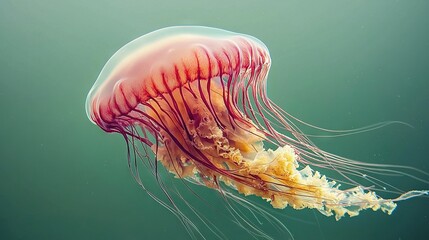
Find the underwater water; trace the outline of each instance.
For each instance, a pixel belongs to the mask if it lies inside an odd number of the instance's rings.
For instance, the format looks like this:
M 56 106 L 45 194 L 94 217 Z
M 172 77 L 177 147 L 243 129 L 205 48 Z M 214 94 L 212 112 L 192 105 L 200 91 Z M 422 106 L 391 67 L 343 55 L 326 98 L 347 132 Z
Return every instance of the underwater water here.
M 84 106 L 86 96 L 105 63 L 115 51 L 134 38 L 163 27 L 179 25 L 199 25 L 215 27 L 254 36 L 263 41 L 270 50 L 272 65 L 268 80 L 268 94 L 272 100 L 293 115 L 312 124 L 331 129 L 349 129 L 389 120 L 401 121 L 412 125 L 395 124 L 373 131 L 345 137 L 312 139 L 321 149 L 365 162 L 410 165 L 429 173 L 429 21 L 427 1 L 270 1 L 94 1 L 20 1 L 2 0 L 0 4 L 0 97 L 1 115 L 0 174 L 0 239 L 187 239 L 191 238 L 178 219 L 139 188 L 129 172 L 126 157 L 126 146 L 121 135 L 104 133 L 87 119 Z M 312 210 L 274 209 L 267 203 L 255 197 L 247 198 L 264 206 L 287 226 L 291 234 L 278 231 L 265 222 L 260 228 L 277 239 L 328 239 L 425 239 L 429 233 L 429 198 L 418 198 L 400 202 L 392 215 L 366 210 L 356 217 L 345 217 L 339 221 Z M 250 239 L 249 235 L 234 223 L 224 208 L 212 209 L 184 187 L 181 181 L 160 169 L 167 185 L 179 189 L 182 195 L 230 239 Z M 209 189 L 193 186 L 193 190 L 212 206 L 222 206 L 224 202 L 219 194 Z M 429 185 L 411 179 L 392 176 L 385 179 L 406 189 L 429 189 Z M 148 172 L 141 179 L 157 194 L 162 194 L 154 178 Z M 207 239 L 217 239 L 211 232 L 195 219 Z M 189 209 L 184 208 L 185 213 L 192 215 Z

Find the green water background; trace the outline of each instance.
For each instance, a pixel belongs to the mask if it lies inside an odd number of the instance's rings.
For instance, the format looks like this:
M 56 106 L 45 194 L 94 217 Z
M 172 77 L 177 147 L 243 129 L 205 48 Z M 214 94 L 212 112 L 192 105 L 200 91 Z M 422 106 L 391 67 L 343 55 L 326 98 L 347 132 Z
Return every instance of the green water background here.
M 136 37 L 163 27 L 178 25 L 205 25 L 253 35 L 263 41 L 270 50 L 273 62 L 268 84 L 270 97 L 287 111 L 308 122 L 328 128 L 352 128 L 387 120 L 399 120 L 412 124 L 414 128 L 397 125 L 351 137 L 315 141 L 318 145 L 331 152 L 366 161 L 412 165 L 429 172 L 429 1 L 351 1 L 345 0 L 313 1 L 172 1 L 48 1 L 21 1 L 1 0 L 0 5 L 0 106 L 1 120 L 0 167 L 0 239 L 188 239 L 189 237 L 177 219 L 138 188 L 127 169 L 125 144 L 121 136 L 106 134 L 89 122 L 83 109 L 86 95 L 106 61 L 117 49 Z M 285 209 L 283 221 L 297 239 L 425 239 L 429 233 L 429 200 L 420 198 L 402 202 L 392 216 L 377 212 L 367 211 L 355 218 L 345 218 L 338 222 L 313 211 Z M 208 212 L 215 224 L 221 228 L 230 239 L 250 239 L 225 214 Z M 393 178 L 390 182 L 418 189 L 428 189 L 427 185 L 404 178 Z M 216 193 L 205 189 L 195 190 L 213 204 L 223 204 Z M 287 239 L 287 235 L 272 231 L 270 226 L 264 226 L 265 230 L 272 233 L 276 239 Z M 157 185 L 151 176 L 145 175 L 142 180 L 155 190 Z

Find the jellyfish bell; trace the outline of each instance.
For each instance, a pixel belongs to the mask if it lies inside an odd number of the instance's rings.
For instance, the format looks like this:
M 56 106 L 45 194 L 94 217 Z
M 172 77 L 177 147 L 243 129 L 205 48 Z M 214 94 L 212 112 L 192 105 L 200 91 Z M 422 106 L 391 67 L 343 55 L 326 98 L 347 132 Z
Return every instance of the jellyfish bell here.
M 375 186 L 388 185 L 374 175 L 397 175 L 408 176 L 426 183 L 428 174 L 415 168 L 403 167 L 401 172 L 397 166 L 365 163 L 344 158 L 319 149 L 292 123 L 294 118 L 270 100 L 267 95 L 267 77 L 271 63 L 268 48 L 259 40 L 251 36 L 214 28 L 189 26 L 164 28 L 137 38 L 117 51 L 106 64 L 88 95 L 86 102 L 86 111 L 90 120 L 106 132 L 117 132 L 123 135 L 127 143 L 137 157 L 144 158 L 147 154 L 139 153 L 136 142 L 140 142 L 151 149 L 159 162 L 178 178 L 189 179 L 196 183 L 221 191 L 226 187 L 242 195 L 256 195 L 268 201 L 275 209 L 290 206 L 295 209 L 312 208 L 328 216 L 335 215 L 337 220 L 345 215 L 356 216 L 363 209 L 381 210 L 390 214 L 395 209 L 397 201 L 427 194 L 429 191 L 417 191 L 401 192 L 392 186 L 393 190 L 400 193 L 396 199 L 383 199 L 371 189 L 362 186 L 356 179 L 361 177 Z M 320 173 L 324 168 L 336 171 L 341 178 L 336 180 Z M 264 142 L 272 143 L 278 149 L 265 149 Z M 346 134 L 368 130 L 364 129 L 340 132 Z M 288 134 L 275 130 L 276 125 L 281 126 Z M 337 182 L 349 184 L 348 188 L 342 189 Z M 407 171 L 413 171 L 423 176 L 413 175 Z
M 123 113 L 128 113 L 139 104 L 146 102 L 151 98 L 157 97 L 198 79 L 202 81 L 225 75 L 239 74 L 240 69 L 249 69 L 250 64 L 269 67 L 270 61 L 268 50 L 261 41 L 251 36 L 231 32 L 219 29 L 206 27 L 168 27 L 142 36 L 132 41 L 117 51 L 107 62 L 87 96 L 86 105 L 86 112 L 90 120 L 100 126 L 114 122 L 115 118 Z M 249 55 L 249 51 L 255 51 L 253 56 Z M 240 48 L 244 44 L 250 44 L 245 48 Z

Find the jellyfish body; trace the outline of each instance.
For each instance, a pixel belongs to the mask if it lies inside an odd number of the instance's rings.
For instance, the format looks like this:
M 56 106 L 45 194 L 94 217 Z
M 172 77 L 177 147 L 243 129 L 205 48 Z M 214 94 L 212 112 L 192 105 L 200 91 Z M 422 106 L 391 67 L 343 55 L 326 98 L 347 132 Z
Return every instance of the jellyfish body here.
M 267 77 L 271 63 L 268 48 L 259 40 L 250 36 L 208 27 L 171 27 L 152 32 L 129 43 L 115 53 L 105 66 L 87 97 L 86 109 L 89 119 L 107 132 L 116 132 L 122 134 L 128 142 L 138 141 L 151 148 L 159 162 L 177 177 L 190 179 L 211 188 L 220 189 L 225 185 L 244 195 L 256 195 L 265 199 L 275 208 L 284 208 L 288 205 L 296 209 L 313 208 L 328 216 L 334 215 L 338 220 L 346 214 L 354 216 L 364 209 L 381 210 L 390 214 L 396 207 L 396 201 L 427 194 L 427 191 L 413 191 L 407 192 L 394 199 L 383 199 L 374 192 L 361 186 L 355 179 L 362 178 L 377 185 L 381 182 L 373 175 L 380 174 L 407 174 L 383 165 L 364 163 L 337 156 L 319 149 L 291 123 L 288 113 L 278 107 L 267 96 Z M 342 190 L 336 181 L 311 168 L 326 169 L 335 170 L 351 187 Z M 264 142 L 274 144 L 278 149 L 264 149 Z M 274 125 L 281 125 L 288 133 L 277 132 Z

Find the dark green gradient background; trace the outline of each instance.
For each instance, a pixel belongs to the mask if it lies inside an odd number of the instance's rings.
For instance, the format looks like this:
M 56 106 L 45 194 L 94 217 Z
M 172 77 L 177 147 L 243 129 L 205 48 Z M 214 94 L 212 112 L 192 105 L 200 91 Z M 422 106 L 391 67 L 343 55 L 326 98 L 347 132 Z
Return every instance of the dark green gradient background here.
M 121 136 L 106 134 L 88 121 L 83 107 L 86 95 L 104 64 L 117 49 L 136 37 L 163 27 L 177 25 L 206 25 L 252 35 L 262 40 L 269 47 L 273 62 L 268 84 L 270 97 L 287 111 L 304 120 L 323 127 L 345 129 L 387 120 L 399 120 L 412 124 L 414 128 L 396 125 L 351 137 L 315 140 L 319 146 L 331 152 L 366 161 L 412 165 L 429 172 L 429 1 L 410 0 L 360 1 L 339 0 L 321 1 L 226 1 L 222 0 L 180 1 L 107 1 L 1 0 L 0 8 L 0 239 L 189 239 L 188 235 L 176 218 L 154 201 L 137 186 L 127 169 L 125 144 Z M 281 219 L 297 239 L 426 239 L 429 233 L 429 199 L 419 198 L 400 203 L 392 216 L 377 212 L 367 211 L 355 218 L 344 218 L 340 222 L 309 210 L 296 211 L 288 208 L 282 211 L 286 216 Z M 232 239 L 250 239 L 225 214 L 207 211 L 206 215 Z M 389 182 L 419 189 L 429 189 L 427 185 L 404 178 L 389 178 Z M 218 195 L 207 189 L 196 188 L 197 192 L 214 205 L 222 203 Z M 155 180 L 147 174 L 143 178 L 144 182 L 153 189 L 158 189 Z M 288 239 L 288 235 L 282 235 L 263 225 L 264 229 L 274 235 L 276 239 Z M 196 200 L 186 191 L 182 194 L 196 204 Z M 180 186 L 180 181 L 172 179 L 166 182 Z M 214 238 L 207 233 L 208 240 Z

